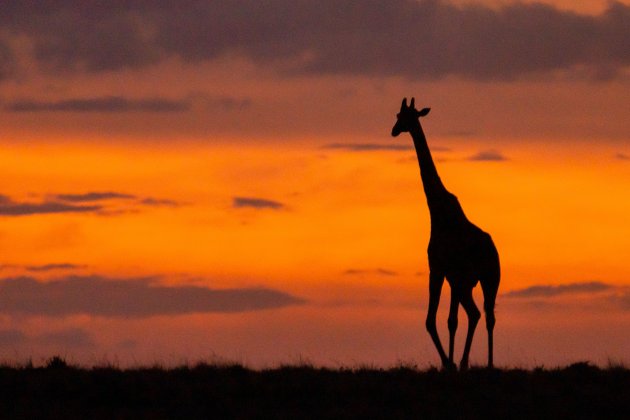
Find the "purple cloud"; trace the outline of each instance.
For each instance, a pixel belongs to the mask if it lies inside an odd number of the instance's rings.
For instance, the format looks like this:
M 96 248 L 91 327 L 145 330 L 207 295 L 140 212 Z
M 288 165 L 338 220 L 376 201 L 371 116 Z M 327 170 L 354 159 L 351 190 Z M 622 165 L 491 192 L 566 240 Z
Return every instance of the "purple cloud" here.
M 474 155 L 468 158 L 469 161 L 488 161 L 497 162 L 504 161 L 508 160 L 504 155 L 497 151 L 493 150 L 488 150 L 484 151 L 481 151 Z
M 267 199 L 251 197 L 233 197 L 232 206 L 235 208 L 245 208 L 264 209 L 279 210 L 285 208 L 285 205 L 277 201 Z
M 440 78 L 450 75 L 479 80 L 504 80 L 544 72 L 587 68 L 597 77 L 615 77 L 619 71 L 630 64 L 630 54 L 627 41 L 630 37 L 630 6 L 614 1 L 599 15 L 583 15 L 539 3 L 510 2 L 499 8 L 491 8 L 477 3 L 473 5 L 455 5 L 445 0 L 401 0 L 356 2 L 351 0 L 278 0 L 262 6 L 257 0 L 235 0 L 227 2 L 213 2 L 196 0 L 137 2 L 98 2 L 94 0 L 69 0 L 61 2 L 5 2 L 0 11 L 4 37 L 23 38 L 32 50 L 33 59 L 44 71 L 65 74 L 69 72 L 103 72 L 145 67 L 173 57 L 192 63 L 238 54 L 258 63 L 274 64 L 292 62 L 292 66 L 281 66 L 283 73 L 344 74 L 379 76 L 400 76 L 418 80 Z M 11 77 L 10 67 L 15 63 L 12 43 L 0 38 L 0 60 L 0 77 Z M 87 104 L 79 104 L 79 108 L 92 107 Z
M 538 298 L 553 297 L 562 295 L 584 293 L 596 293 L 613 289 L 613 286 L 599 281 L 590 282 L 572 283 L 561 285 L 539 285 L 531 286 L 526 288 L 513 290 L 503 294 L 508 297 L 521 298 Z
M 34 100 L 20 100 L 9 103 L 6 107 L 7 110 L 13 112 L 105 112 L 109 113 L 116 112 L 128 112 L 132 111 L 147 112 L 180 112 L 190 110 L 190 104 L 186 102 L 169 100 L 160 98 L 142 99 L 130 99 L 122 97 L 113 97 L 72 99 L 49 102 L 45 102 Z
M 304 303 L 304 300 L 283 292 L 266 288 L 247 288 L 217 289 L 195 286 L 161 286 L 152 278 L 136 278 L 114 279 L 93 275 L 91 276 L 67 276 L 55 280 L 43 282 L 31 277 L 17 277 L 0 279 L 0 313 L 39 316 L 62 317 L 81 314 L 106 317 L 128 317 L 137 318 L 161 315 L 170 315 L 219 312 L 226 313 L 281 308 L 286 306 Z

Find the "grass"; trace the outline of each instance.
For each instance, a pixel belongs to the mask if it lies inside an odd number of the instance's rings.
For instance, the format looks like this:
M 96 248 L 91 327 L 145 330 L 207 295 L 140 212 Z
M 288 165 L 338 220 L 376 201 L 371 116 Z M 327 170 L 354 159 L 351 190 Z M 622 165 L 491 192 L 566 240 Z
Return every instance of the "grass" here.
M 305 365 L 287 366 L 257 371 L 238 365 L 216 365 L 202 364 L 165 369 L 158 367 L 126 369 L 111 367 L 82 368 L 70 366 L 61 357 L 52 357 L 42 368 L 29 365 L 0 367 L 0 417 L 9 418 L 321 418 L 570 418 L 627 418 L 630 414 L 630 370 L 619 365 L 601 369 L 584 362 L 563 368 L 526 370 L 518 369 L 495 370 L 473 369 L 466 372 L 445 372 L 434 369 L 421 371 L 405 366 L 385 370 L 369 368 L 345 369 L 329 369 Z

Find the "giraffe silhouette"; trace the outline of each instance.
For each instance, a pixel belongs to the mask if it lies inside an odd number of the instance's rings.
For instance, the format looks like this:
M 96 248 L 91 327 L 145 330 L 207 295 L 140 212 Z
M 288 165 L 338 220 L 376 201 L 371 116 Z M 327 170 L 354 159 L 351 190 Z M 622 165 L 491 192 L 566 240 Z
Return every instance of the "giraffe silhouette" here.
M 425 108 L 420 111 L 416 110 L 413 97 L 408 107 L 406 97 L 397 116 L 397 120 L 392 130 L 392 136 L 396 137 L 402 132 L 409 132 L 413 140 L 420 168 L 421 178 L 429 209 L 431 224 L 431 231 L 428 249 L 429 275 L 429 303 L 426 321 L 426 327 L 439 354 L 444 368 L 449 369 L 456 368 L 453 359 L 455 335 L 458 323 L 457 317 L 459 305 L 463 306 L 468 318 L 468 327 L 464 350 L 459 369 L 464 370 L 468 368 L 470 350 L 476 326 L 480 318 L 480 313 L 474 301 L 472 292 L 477 283 L 481 283 L 484 299 L 484 306 L 488 336 L 488 367 L 493 367 L 493 331 L 495 323 L 494 306 L 500 280 L 500 266 L 498 253 L 490 235 L 479 228 L 467 219 L 457 198 L 445 188 L 437 172 L 419 119 L 429 113 L 430 108 Z M 447 357 L 442 346 L 436 327 L 436 314 L 445 277 L 450 286 L 451 298 L 448 320 L 449 340 L 449 352 Z

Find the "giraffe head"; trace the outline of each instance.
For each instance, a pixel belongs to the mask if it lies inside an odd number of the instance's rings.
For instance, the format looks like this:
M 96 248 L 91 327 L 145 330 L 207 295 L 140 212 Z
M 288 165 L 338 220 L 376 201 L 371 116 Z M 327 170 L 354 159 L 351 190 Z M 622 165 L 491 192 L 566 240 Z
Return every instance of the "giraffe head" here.
M 409 132 L 412 127 L 419 126 L 419 118 L 425 116 L 430 112 L 430 108 L 424 108 L 419 111 L 415 109 L 415 98 L 412 98 L 409 106 L 407 106 L 407 100 L 405 97 L 402 102 L 400 111 L 397 115 L 397 120 L 392 129 L 391 135 L 394 137 L 398 136 L 401 132 Z

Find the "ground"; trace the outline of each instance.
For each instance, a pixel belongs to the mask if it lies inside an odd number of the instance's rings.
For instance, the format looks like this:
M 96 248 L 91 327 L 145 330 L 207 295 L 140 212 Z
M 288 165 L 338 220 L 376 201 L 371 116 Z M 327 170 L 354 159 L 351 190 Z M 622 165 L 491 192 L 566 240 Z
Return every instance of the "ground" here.
M 630 371 L 624 367 L 599 368 L 584 362 L 563 368 L 526 370 L 516 369 L 497 370 L 473 369 L 466 372 L 448 372 L 432 369 L 422 371 L 406 366 L 384 370 L 368 368 L 326 369 L 309 366 L 286 366 L 265 370 L 251 370 L 239 365 L 210 365 L 204 364 L 165 369 L 160 367 L 125 369 L 110 367 L 81 368 L 69 366 L 61 358 L 51 358 L 46 366 L 0 367 L 0 416 L 4 418 L 322 418 L 618 418 L 626 418 L 630 412 Z

